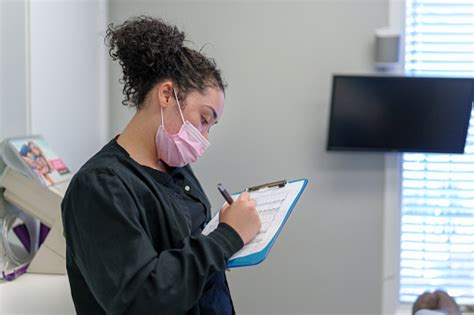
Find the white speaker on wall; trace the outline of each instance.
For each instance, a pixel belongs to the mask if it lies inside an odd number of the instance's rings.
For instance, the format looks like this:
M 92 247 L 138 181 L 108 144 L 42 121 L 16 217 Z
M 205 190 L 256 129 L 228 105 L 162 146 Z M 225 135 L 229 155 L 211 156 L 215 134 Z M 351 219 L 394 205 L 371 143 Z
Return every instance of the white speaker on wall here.
M 384 28 L 375 30 L 375 48 L 374 61 L 375 67 L 377 71 L 388 72 L 386 71 L 396 70 L 400 63 L 400 42 L 401 38 L 400 33 L 394 30 L 387 28 Z

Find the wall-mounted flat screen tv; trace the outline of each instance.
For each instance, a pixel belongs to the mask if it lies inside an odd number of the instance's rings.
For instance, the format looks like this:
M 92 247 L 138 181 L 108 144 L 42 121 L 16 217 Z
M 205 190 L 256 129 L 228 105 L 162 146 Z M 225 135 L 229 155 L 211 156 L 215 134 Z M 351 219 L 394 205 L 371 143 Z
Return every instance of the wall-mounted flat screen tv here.
M 467 78 L 361 75 L 333 75 L 332 93 L 327 146 L 327 150 L 363 151 L 463 153 L 474 99 L 474 79 Z

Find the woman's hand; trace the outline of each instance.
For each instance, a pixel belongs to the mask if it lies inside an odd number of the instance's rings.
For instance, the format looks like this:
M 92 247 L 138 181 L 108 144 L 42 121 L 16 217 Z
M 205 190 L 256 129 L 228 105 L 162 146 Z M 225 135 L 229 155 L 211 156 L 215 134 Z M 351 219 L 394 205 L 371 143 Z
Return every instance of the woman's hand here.
M 249 243 L 257 234 L 261 228 L 261 222 L 255 206 L 257 205 L 254 199 L 250 200 L 250 195 L 248 192 L 244 192 L 229 206 L 225 206 L 220 212 L 219 217 L 219 221 L 227 224 L 233 228 L 239 235 L 245 244 Z

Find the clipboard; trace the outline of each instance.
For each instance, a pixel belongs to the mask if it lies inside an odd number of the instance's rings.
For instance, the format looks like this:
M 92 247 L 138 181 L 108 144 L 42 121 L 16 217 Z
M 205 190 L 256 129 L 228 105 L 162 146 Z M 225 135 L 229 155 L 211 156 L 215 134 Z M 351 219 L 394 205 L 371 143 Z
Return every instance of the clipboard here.
M 308 179 L 299 179 L 288 182 L 286 181 L 280 181 L 257 186 L 246 189 L 257 202 L 271 200 L 270 204 L 275 200 L 282 201 L 277 210 L 273 210 L 275 214 L 275 220 L 271 221 L 265 233 L 260 234 L 251 242 L 246 245 L 230 258 L 226 267 L 231 268 L 250 266 L 256 265 L 264 261 L 293 210 L 296 204 L 307 185 Z M 202 233 L 207 235 L 218 226 L 219 216 L 217 213 L 205 228 Z M 261 220 L 267 214 L 264 210 L 265 204 L 260 205 L 257 203 L 257 207 Z M 232 198 L 237 199 L 241 192 L 232 194 Z M 274 201 L 273 205 L 278 204 Z

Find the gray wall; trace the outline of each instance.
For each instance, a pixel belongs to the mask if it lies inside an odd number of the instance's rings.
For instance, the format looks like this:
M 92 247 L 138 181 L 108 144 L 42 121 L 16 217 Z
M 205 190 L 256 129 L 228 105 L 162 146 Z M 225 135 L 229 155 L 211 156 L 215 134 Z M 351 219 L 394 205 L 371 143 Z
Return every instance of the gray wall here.
M 118 23 L 131 15 L 146 14 L 161 17 L 180 26 L 197 49 L 207 42 L 204 52 L 215 58 L 229 84 L 224 117 L 211 133 L 212 147 L 194 167 L 216 209 L 223 203 L 214 185 L 221 181 L 233 192 L 245 186 L 283 178 L 292 179 L 307 177 L 309 185 L 267 259 L 259 266 L 232 270 L 229 274 L 231 288 L 238 313 L 275 314 L 377 314 L 381 312 L 383 199 L 384 194 L 384 158 L 382 154 L 354 153 L 327 153 L 325 147 L 332 73 L 366 72 L 372 69 L 373 34 L 375 29 L 386 25 L 388 21 L 388 0 L 248 1 L 111 1 L 110 6 L 110 21 Z M 111 135 L 120 132 L 133 113 L 121 107 L 120 69 L 115 63 L 110 71 Z
M 77 170 L 84 162 L 104 145 L 108 138 L 108 69 L 107 51 L 103 44 L 106 22 L 107 0 L 64 0 L 60 1 L 0 0 L 0 140 L 6 137 L 21 136 L 33 133 L 43 135 L 56 153 L 63 158 L 71 170 Z
M 0 104 L 0 140 L 5 137 L 25 134 L 28 130 L 28 103 L 26 90 L 28 82 L 27 71 L 27 53 L 28 49 L 27 36 L 27 5 L 25 1 L 4 0 L 0 0 Z
M 31 1 L 29 38 L 30 42 L 31 106 L 31 131 L 35 134 L 42 134 L 51 146 L 65 161 L 74 172 L 106 143 L 108 131 L 105 127 L 108 107 L 101 94 L 105 94 L 108 88 L 107 79 L 102 73 L 108 72 L 106 59 L 102 57 L 108 53 L 103 45 L 104 31 L 106 25 L 105 0 L 64 0 L 60 1 Z

